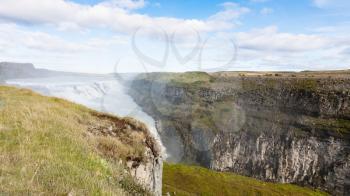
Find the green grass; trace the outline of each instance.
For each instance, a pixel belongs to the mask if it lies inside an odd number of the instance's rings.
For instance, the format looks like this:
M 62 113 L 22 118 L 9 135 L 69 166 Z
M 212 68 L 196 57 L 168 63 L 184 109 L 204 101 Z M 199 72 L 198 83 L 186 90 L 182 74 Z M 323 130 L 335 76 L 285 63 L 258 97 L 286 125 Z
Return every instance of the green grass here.
M 341 135 L 348 135 L 350 132 L 350 120 L 342 119 L 333 119 L 331 118 L 327 119 L 321 118 L 317 118 L 307 117 L 305 120 L 306 124 L 310 126 L 312 126 L 320 130 L 327 130 L 332 131 Z
M 203 72 L 187 72 L 183 73 L 160 73 L 140 74 L 137 79 L 142 79 L 159 82 L 166 83 L 170 83 L 174 85 L 182 85 L 187 84 L 196 85 L 209 82 L 212 82 L 214 78 L 207 73 Z
M 263 182 L 258 180 L 229 173 L 223 172 L 217 172 L 197 166 L 188 166 L 177 164 L 164 164 L 163 183 L 163 195 L 169 193 L 172 195 L 182 196 L 191 195 L 219 195 L 221 196 L 228 195 L 232 196 L 237 195 L 264 195 L 268 196 L 273 195 L 288 195 L 292 196 L 296 195 L 300 196 L 305 195 L 326 195 L 328 194 L 310 189 L 288 184 L 279 184 Z
M 125 166 L 115 161 L 139 152 L 141 149 L 134 149 L 132 145 L 139 144 L 144 138 L 140 132 L 123 133 L 123 138 L 117 136 L 114 142 L 109 140 L 106 144 L 101 141 L 102 136 L 96 136 L 86 131 L 93 125 L 103 126 L 103 122 L 108 122 L 98 117 L 95 112 L 80 105 L 74 104 L 60 99 L 41 96 L 28 90 L 0 86 L 0 194 L 11 195 L 26 194 L 62 195 L 70 193 L 78 195 L 124 195 L 130 193 L 135 193 L 147 194 L 124 172 Z M 100 149 L 101 143 L 110 147 L 117 146 L 122 150 L 116 151 L 111 154 L 106 153 L 104 148 Z M 114 120 L 127 121 L 116 117 L 109 117 Z M 128 143 L 122 142 L 124 138 Z
M 316 79 L 312 79 L 308 78 L 308 79 L 297 80 L 294 85 L 297 89 L 301 89 L 313 91 L 313 90 L 317 89 L 318 85 L 317 81 Z

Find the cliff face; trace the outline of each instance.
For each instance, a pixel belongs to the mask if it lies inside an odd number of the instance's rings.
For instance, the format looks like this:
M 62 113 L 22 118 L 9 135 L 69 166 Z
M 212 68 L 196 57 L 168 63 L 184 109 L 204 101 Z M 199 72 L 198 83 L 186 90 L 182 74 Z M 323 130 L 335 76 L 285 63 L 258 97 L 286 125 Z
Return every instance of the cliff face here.
M 127 163 L 129 170 L 130 173 L 136 180 L 139 183 L 144 187 L 151 192 L 156 196 L 158 196 L 162 195 L 162 183 L 163 165 L 163 161 L 161 157 L 158 156 L 160 155 L 155 156 L 152 151 L 151 149 L 147 149 L 145 153 L 146 158 L 147 162 L 139 163 L 138 161 L 132 160 L 128 161 Z
M 162 194 L 162 178 L 163 162 L 161 154 L 160 145 L 150 133 L 145 124 L 131 118 L 120 119 L 103 114 L 96 113 L 95 115 L 100 119 L 99 124 L 89 127 L 88 131 L 97 138 L 97 148 L 102 155 L 109 159 L 113 159 L 125 165 L 129 174 L 134 178 L 134 180 L 146 190 L 157 196 Z M 115 140 L 121 141 L 127 145 L 126 147 L 119 144 L 114 144 L 111 142 L 116 142 Z
M 257 76 L 244 77 L 232 76 L 210 75 L 199 73 L 185 74 L 165 77 L 160 74 L 153 74 L 146 76 L 141 76 L 133 82 L 130 93 L 134 98 L 158 123 L 158 129 L 169 156 L 170 161 L 190 163 L 197 163 L 216 170 L 225 171 L 230 171 L 268 181 L 290 183 L 314 187 L 339 195 L 349 195 L 350 186 L 350 81 L 348 76 L 338 77 L 303 77 L 295 76 L 285 77 Z

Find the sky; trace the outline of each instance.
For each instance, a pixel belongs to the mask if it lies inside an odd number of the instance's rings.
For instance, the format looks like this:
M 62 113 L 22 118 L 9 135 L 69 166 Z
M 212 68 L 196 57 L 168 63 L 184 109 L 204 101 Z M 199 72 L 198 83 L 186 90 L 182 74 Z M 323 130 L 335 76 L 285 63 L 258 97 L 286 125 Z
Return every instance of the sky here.
M 94 73 L 170 71 L 174 72 L 193 71 L 288 71 L 350 69 L 350 0 L 240 0 L 224 1 L 216 0 L 100 0 L 0 0 L 0 61 L 33 63 L 36 67 L 64 71 Z

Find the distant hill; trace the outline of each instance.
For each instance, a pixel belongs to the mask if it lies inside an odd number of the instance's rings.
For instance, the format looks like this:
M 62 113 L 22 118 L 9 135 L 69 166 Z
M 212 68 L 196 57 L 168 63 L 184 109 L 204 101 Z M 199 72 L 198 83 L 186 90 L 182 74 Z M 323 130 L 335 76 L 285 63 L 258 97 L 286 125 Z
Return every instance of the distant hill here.
M 4 62 L 0 62 L 0 83 L 6 81 L 4 80 L 12 79 L 16 79 L 31 78 L 40 77 L 61 76 L 78 76 L 86 75 L 90 76 L 97 75 L 97 74 L 74 73 L 70 72 L 52 71 L 53 70 L 41 69 L 35 68 L 33 64 L 29 63 L 24 63 Z
M 46 70 L 42 69 L 36 69 L 33 64 L 27 63 L 18 63 L 4 62 L 0 62 L 0 78 L 4 80 L 8 79 L 21 78 L 36 77 L 40 77 L 48 75 L 51 73 L 53 73 L 53 71 Z

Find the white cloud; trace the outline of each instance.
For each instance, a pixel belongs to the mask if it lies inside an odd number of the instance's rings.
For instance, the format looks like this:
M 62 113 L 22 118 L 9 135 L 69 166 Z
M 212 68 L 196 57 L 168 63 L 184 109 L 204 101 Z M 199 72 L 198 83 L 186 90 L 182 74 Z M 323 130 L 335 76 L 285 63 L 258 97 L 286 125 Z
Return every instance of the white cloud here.
M 275 11 L 271 8 L 270 8 L 264 7 L 266 8 L 262 8 L 260 11 L 260 14 L 264 15 L 268 15 L 273 13 Z
M 17 26 L 13 24 L 0 24 L 0 43 L 4 43 L 8 48 L 6 49 L 13 49 L 21 47 L 22 48 L 32 49 L 49 52 L 65 52 L 69 53 L 89 49 L 88 45 L 83 45 L 67 41 L 57 36 L 54 36 L 46 33 L 35 31 L 28 31 Z
M 344 55 L 350 56 L 350 47 L 346 48 L 340 53 Z
M 126 37 L 114 36 L 109 37 L 104 39 L 97 37 L 92 37 L 85 39 L 81 41 L 67 40 L 58 36 L 43 32 L 39 31 L 31 31 L 14 24 L 0 24 L 0 45 L 4 50 L 9 49 L 23 48 L 31 50 L 35 50 L 45 52 L 49 52 L 58 54 L 67 53 L 74 53 L 90 51 L 96 50 L 118 44 L 119 45 L 124 44 L 124 45 L 128 44 Z
M 330 0 L 313 0 L 314 5 L 318 6 L 316 7 L 321 7 L 325 6 L 331 2 Z
M 151 5 L 155 6 L 153 7 L 161 8 L 161 6 L 162 8 L 161 3 L 157 2 Z
M 111 0 L 107 2 L 104 4 L 111 6 L 115 6 L 127 9 L 131 9 L 130 10 L 143 8 L 146 4 L 147 3 L 143 0 L 115 0 Z
M 333 32 L 348 32 L 348 28 L 330 27 L 315 28 L 310 32 L 314 34 L 300 34 L 281 32 L 274 26 L 242 32 L 232 33 L 232 29 L 237 26 L 242 15 L 249 13 L 250 9 L 231 2 L 221 4 L 222 10 L 205 19 L 185 19 L 170 17 L 154 17 L 144 14 L 137 14 L 137 10 L 149 4 L 143 0 L 134 1 L 130 0 L 111 0 L 93 5 L 84 5 L 65 0 L 0 0 L 0 50 L 4 60 L 23 60 L 42 65 L 51 65 L 55 63 L 62 70 L 65 65 L 66 70 L 72 70 L 76 71 L 83 70 L 107 72 L 113 71 L 113 65 L 118 58 L 136 59 L 129 42 L 133 34 L 137 29 L 142 28 L 138 32 L 150 35 L 154 38 L 158 38 L 164 28 L 170 36 L 173 32 L 179 40 L 177 45 L 184 54 L 191 52 L 192 48 L 191 41 L 196 41 L 197 32 L 205 36 L 216 36 L 227 35 L 237 41 L 239 47 L 237 64 L 239 64 L 241 69 L 246 69 L 252 66 L 256 69 L 280 69 L 286 68 L 304 69 L 300 65 L 319 65 L 320 67 L 328 65 L 343 65 L 349 61 L 350 39 L 346 33 L 338 34 Z M 207 53 L 203 53 L 207 64 L 221 63 L 232 56 L 232 49 L 226 49 L 218 50 L 217 45 L 228 48 L 232 47 L 229 42 L 222 41 L 213 48 L 207 43 L 206 48 Z M 149 52 L 156 57 L 164 51 L 148 37 L 136 37 L 141 40 L 142 51 Z M 176 58 L 170 56 L 169 64 L 172 68 L 153 71 L 184 70 L 192 70 L 196 67 L 195 60 L 188 63 L 194 65 L 188 66 L 176 64 Z M 314 4 L 320 7 L 332 6 L 329 1 L 319 1 Z M 267 7 L 260 10 L 260 14 L 271 14 L 273 10 Z M 22 25 L 19 21 L 29 24 L 36 24 L 30 26 Z M 210 40 L 215 43 L 219 41 L 216 37 Z M 17 24 L 4 24 L 9 21 Z M 150 45 L 155 46 L 154 50 L 150 49 Z M 97 35 L 91 32 L 98 31 Z M 339 2 L 343 0 L 333 0 Z M 70 66 L 74 64 L 74 68 Z
M 316 7 L 323 8 L 333 8 L 344 9 L 348 9 L 350 6 L 350 1 L 348 0 L 312 0 L 312 2 Z
M 100 36 L 88 35 L 78 32 L 70 33 L 69 36 L 64 36 L 54 35 L 51 31 L 50 33 L 42 31 L 30 29 L 14 24 L 8 24 L 0 23 L 0 41 L 1 61 L 27 62 L 34 63 L 37 67 L 66 71 L 86 72 L 97 73 L 106 73 L 113 72 L 113 67 L 117 59 L 127 55 L 126 54 L 129 48 L 129 36 L 117 35 Z
M 232 67 L 241 70 L 247 69 L 250 70 L 293 70 L 342 69 L 347 68 L 350 63 L 350 55 L 349 51 L 350 45 L 350 38 L 347 36 L 334 36 L 322 34 L 300 34 L 280 32 L 277 27 L 272 26 L 264 28 L 252 30 L 252 31 L 236 33 L 234 37 L 238 44 L 238 61 L 235 63 L 241 67 Z
M 226 63 L 232 56 L 232 46 L 229 40 L 233 38 L 238 45 L 238 57 L 237 61 L 231 68 L 235 70 L 291 70 L 314 69 L 319 68 L 325 69 L 327 65 L 332 65 L 334 69 L 346 65 L 349 60 L 350 39 L 347 37 L 330 37 L 326 35 L 314 34 L 296 34 L 280 32 L 277 27 L 272 26 L 264 28 L 252 30 L 247 32 L 240 32 L 233 35 L 229 33 L 220 33 L 207 44 L 203 54 L 203 62 L 202 66 L 217 67 L 221 64 Z M 63 65 L 74 71 L 91 72 L 98 71 L 105 72 L 109 72 L 113 71 L 113 65 L 119 58 L 128 59 L 137 59 L 130 47 L 128 42 L 130 38 L 129 36 L 88 37 L 81 40 L 75 39 L 68 40 L 60 37 L 43 32 L 30 30 L 24 28 L 17 25 L 9 24 L 0 24 L 0 51 L 4 60 L 18 61 L 24 58 L 26 62 L 32 62 L 38 65 L 55 65 L 62 70 L 61 66 Z M 196 57 L 189 63 L 191 66 L 179 64 L 170 53 L 169 67 L 153 70 L 153 67 L 147 67 L 154 71 L 177 71 L 192 70 L 196 68 L 198 62 L 195 61 Z M 140 44 L 146 48 L 141 48 L 144 52 L 151 51 L 150 55 L 156 58 L 165 51 L 159 50 L 159 45 L 152 49 L 149 47 L 155 45 L 154 41 L 146 40 L 145 44 Z M 188 42 L 184 42 L 179 45 L 181 53 L 185 52 L 184 55 L 190 52 L 195 43 L 190 46 Z M 124 51 L 130 51 L 126 55 Z M 143 70 L 131 70 L 134 71 L 145 71 Z M 189 47 L 188 50 L 182 49 Z M 80 32 L 75 34 L 79 36 Z M 213 47 L 210 45 L 214 43 Z
M 323 26 L 311 28 L 309 30 L 314 33 L 321 34 L 319 35 L 324 35 L 340 37 L 349 37 L 350 27 L 350 22 L 344 22 L 336 24 L 335 24 L 328 26 Z
M 220 5 L 225 8 L 224 9 L 224 10 L 217 13 L 209 18 L 210 19 L 216 21 L 231 21 L 235 19 L 237 19 L 242 15 L 250 12 L 250 9 L 246 8 L 247 7 L 242 7 L 238 4 L 230 2 L 227 2 Z
M 240 17 L 249 12 L 249 9 L 232 3 L 226 3 L 222 5 L 222 10 L 205 19 L 185 19 L 170 17 L 154 17 L 144 14 L 140 14 L 135 11 L 146 5 L 147 1 L 113 0 L 106 1 L 93 5 L 85 5 L 66 0 L 16 0 L 0 0 L 0 51 L 6 51 L 2 55 L 2 60 L 32 62 L 40 66 L 55 64 L 65 66 L 67 70 L 81 70 L 85 71 L 90 67 L 88 71 L 92 72 L 99 66 L 98 71 L 110 70 L 118 58 L 138 59 L 134 55 L 130 42 L 134 33 L 144 33 L 152 38 L 158 38 L 164 28 L 170 37 L 174 32 L 180 40 L 193 36 L 197 36 L 197 32 L 204 35 L 208 32 L 217 32 L 230 30 L 236 26 Z M 142 46 L 157 45 L 147 37 L 139 36 L 140 40 L 148 39 Z M 161 48 L 150 50 L 143 51 L 151 51 L 151 55 L 163 52 Z M 101 33 L 103 37 L 96 37 L 96 33 Z M 110 33 L 119 35 L 113 37 Z M 9 25 L 4 23 L 14 23 Z M 74 64 L 74 68 L 70 65 Z
M 135 9 L 144 6 L 145 2 L 141 0 L 140 1 L 122 0 L 110 0 L 94 5 L 82 5 L 70 1 L 58 0 L 0 0 L 0 16 L 4 19 L 9 19 L 15 21 L 23 21 L 28 23 L 47 24 L 53 24 L 63 29 L 78 28 L 110 28 L 117 32 L 132 33 L 138 28 L 163 28 L 170 32 L 178 31 L 176 32 L 186 31 L 186 29 L 193 28 L 201 32 L 219 31 L 234 27 L 233 20 L 237 20 L 241 16 L 249 11 L 247 8 L 241 7 L 237 4 L 229 3 L 224 4 L 224 10 L 217 13 L 206 20 L 188 19 L 183 19 L 167 17 L 151 17 L 147 15 L 134 13 L 129 9 Z
M 250 2 L 257 3 L 263 3 L 268 1 L 270 0 L 250 0 Z
M 265 50 L 270 51 L 300 52 L 311 50 L 315 50 L 330 47 L 334 44 L 330 39 L 318 35 L 296 34 L 284 33 L 278 32 L 278 27 L 273 26 L 260 29 L 256 29 L 252 31 L 248 32 L 241 32 L 236 34 L 236 40 L 238 40 L 240 48 L 252 50 L 265 51 Z

